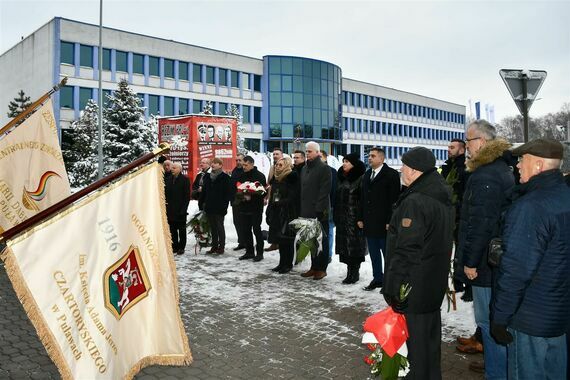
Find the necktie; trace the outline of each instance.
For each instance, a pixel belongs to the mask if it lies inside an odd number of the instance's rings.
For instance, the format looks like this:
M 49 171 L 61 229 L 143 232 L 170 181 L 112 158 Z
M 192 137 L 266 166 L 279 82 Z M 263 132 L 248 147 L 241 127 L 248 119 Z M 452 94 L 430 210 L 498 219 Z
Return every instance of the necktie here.
M 377 172 L 373 171 L 372 172 L 370 179 L 371 182 L 374 180 L 376 173 Z

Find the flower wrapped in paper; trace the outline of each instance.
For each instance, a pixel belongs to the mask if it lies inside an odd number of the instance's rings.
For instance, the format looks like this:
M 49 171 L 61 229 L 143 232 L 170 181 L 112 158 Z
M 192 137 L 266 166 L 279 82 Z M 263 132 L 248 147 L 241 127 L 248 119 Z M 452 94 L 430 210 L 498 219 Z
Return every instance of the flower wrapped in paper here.
M 288 223 L 296 232 L 294 244 L 295 250 L 295 259 L 294 261 L 296 264 L 302 262 L 308 255 L 310 253 L 311 257 L 315 257 L 320 250 L 322 250 L 322 242 L 323 236 L 321 224 L 316 218 L 297 218 Z
M 406 342 L 408 338 L 408 332 L 406 319 L 404 315 L 396 312 L 389 306 L 383 310 L 367 318 L 364 324 L 363 328 L 365 332 L 362 341 L 372 352 L 364 360 L 370 367 L 372 376 L 382 376 L 382 380 L 394 380 L 407 371 L 408 364 L 407 359 L 407 349 Z M 402 285 L 400 289 L 400 299 L 405 301 L 411 289 L 408 285 Z
M 212 240 L 210 228 L 206 215 L 203 211 L 199 211 L 192 217 L 187 226 L 191 227 L 190 228 L 190 232 L 193 232 L 196 239 L 196 254 L 202 247 L 206 247 L 210 245 Z
M 254 195 L 259 196 L 263 196 L 266 194 L 266 190 L 264 186 L 258 181 L 253 182 L 247 181 L 242 183 L 237 181 L 236 186 L 237 188 L 236 197 L 238 201 L 250 201 Z

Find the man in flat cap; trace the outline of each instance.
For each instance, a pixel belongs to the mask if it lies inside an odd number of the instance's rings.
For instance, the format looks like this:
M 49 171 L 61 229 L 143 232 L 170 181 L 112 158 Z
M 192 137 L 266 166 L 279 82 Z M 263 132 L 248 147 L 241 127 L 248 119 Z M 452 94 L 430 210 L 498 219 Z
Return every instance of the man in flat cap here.
M 505 217 L 501 258 L 491 313 L 491 333 L 499 343 L 507 345 L 509 379 L 565 379 L 567 363 L 565 333 L 568 329 L 570 310 L 570 191 L 564 180 L 560 170 L 563 148 L 561 143 L 548 139 L 536 139 L 513 150 L 514 154 L 520 156 L 518 166 L 521 176 L 520 184 L 514 190 L 514 200 Z
M 446 291 L 449 265 L 449 256 L 452 248 L 454 221 L 454 209 L 451 198 L 451 189 L 435 168 L 436 159 L 431 151 L 423 147 L 416 147 L 411 149 L 402 156 L 403 165 L 401 169 L 403 181 L 408 188 L 402 194 L 396 203 L 388 228 L 385 272 L 382 292 L 387 303 L 397 312 L 405 314 L 407 322 L 409 335 L 407 342 L 410 371 L 405 379 L 441 380 L 441 321 L 440 308 Z M 401 298 L 401 288 L 406 285 L 412 288 L 406 299 Z

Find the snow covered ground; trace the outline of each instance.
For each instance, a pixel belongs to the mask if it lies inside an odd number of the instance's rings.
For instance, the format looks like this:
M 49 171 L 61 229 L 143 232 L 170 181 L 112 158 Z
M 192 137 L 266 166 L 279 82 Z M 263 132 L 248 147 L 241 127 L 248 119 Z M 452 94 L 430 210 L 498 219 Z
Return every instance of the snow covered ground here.
M 257 310 L 272 309 L 287 313 L 287 304 L 283 301 L 293 297 L 310 299 L 315 297 L 332 302 L 337 310 L 359 308 L 364 316 L 372 314 L 386 307 L 386 303 L 378 291 L 365 292 L 362 288 L 372 280 L 372 271 L 369 256 L 361 266 L 360 281 L 353 285 L 345 285 L 341 283 L 346 274 L 346 266 L 338 261 L 338 256 L 334 255 L 327 269 L 327 277 L 318 282 L 302 278 L 298 275 L 309 269 L 310 263 L 308 259 L 297 266 L 287 275 L 277 275 L 269 270 L 278 264 L 278 251 L 265 252 L 265 259 L 259 263 L 241 262 L 236 259 L 245 251 L 234 252 L 230 250 L 237 245 L 237 238 L 231 215 L 231 208 L 225 218 L 227 239 L 226 244 L 226 255 L 206 255 L 204 249 L 197 257 L 194 253 L 195 241 L 193 234 L 189 233 L 186 254 L 176 257 L 178 272 L 181 298 L 196 293 L 204 297 L 211 297 L 212 301 L 227 308 L 253 313 Z M 472 303 L 465 303 L 458 298 L 456 311 L 447 312 L 447 303 L 445 299 L 442 308 L 442 318 L 443 340 L 449 342 L 454 341 L 457 335 L 470 336 L 475 329 Z M 340 333 L 346 327 L 332 322 L 330 333 Z M 192 201 L 188 210 L 190 217 L 197 211 L 197 203 Z M 299 320 L 299 332 L 312 326 L 303 320 Z M 261 229 L 267 229 L 267 225 L 263 224 Z M 251 289 L 259 290 L 252 294 Z

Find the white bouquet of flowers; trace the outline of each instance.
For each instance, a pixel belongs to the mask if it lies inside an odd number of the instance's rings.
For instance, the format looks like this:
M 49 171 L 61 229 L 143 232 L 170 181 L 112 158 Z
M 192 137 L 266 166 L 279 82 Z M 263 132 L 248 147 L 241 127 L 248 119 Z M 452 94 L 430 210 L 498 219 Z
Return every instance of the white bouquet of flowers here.
M 322 248 L 323 230 L 322 232 L 321 223 L 315 218 L 297 218 L 288 223 L 296 232 L 297 230 L 294 243 L 295 255 L 294 263 L 301 263 L 310 252 L 313 258 Z

